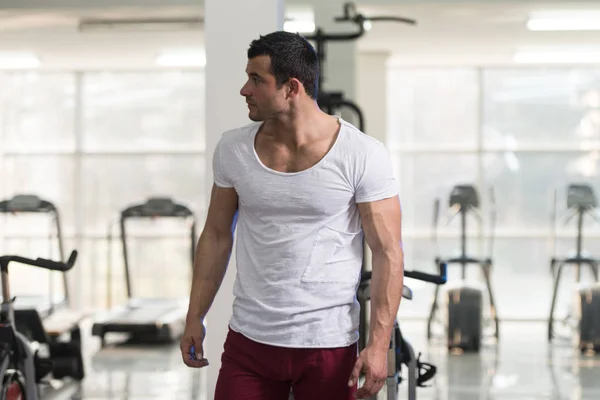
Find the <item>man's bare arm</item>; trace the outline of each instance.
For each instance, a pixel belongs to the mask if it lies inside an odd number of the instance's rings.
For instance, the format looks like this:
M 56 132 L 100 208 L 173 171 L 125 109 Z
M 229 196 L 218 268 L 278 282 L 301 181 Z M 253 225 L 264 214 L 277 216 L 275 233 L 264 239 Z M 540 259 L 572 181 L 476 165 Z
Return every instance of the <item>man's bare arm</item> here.
M 224 189 L 213 185 L 207 219 L 199 240 L 195 256 L 193 277 L 190 300 L 187 318 L 203 320 L 214 300 L 225 274 L 233 244 L 233 236 L 231 230 L 234 215 L 238 208 L 238 195 L 234 189 Z
M 367 243 L 372 251 L 371 309 L 369 336 L 368 346 L 372 346 L 387 352 L 395 320 L 402 296 L 404 268 L 404 256 L 402 246 L 401 223 L 401 209 L 398 197 L 394 197 L 375 202 L 358 204 L 365 236 Z

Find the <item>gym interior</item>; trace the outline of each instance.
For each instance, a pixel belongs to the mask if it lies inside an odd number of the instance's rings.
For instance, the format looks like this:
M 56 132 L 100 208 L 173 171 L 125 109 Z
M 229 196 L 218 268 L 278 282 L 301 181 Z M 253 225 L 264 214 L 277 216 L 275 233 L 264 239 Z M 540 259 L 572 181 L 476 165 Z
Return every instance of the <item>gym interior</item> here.
M 600 400 L 600 287 L 598 283 L 600 247 L 600 5 L 593 1 L 325 0 L 103 0 L 0 0 L 0 254 L 66 262 L 40 268 L 13 260 L 8 268 L 3 260 L 2 358 L 14 357 L 14 342 L 4 332 L 10 324 L 36 361 L 34 376 L 22 388 L 25 398 L 64 399 L 212 399 L 231 306 L 235 256 L 207 320 L 206 354 L 211 366 L 197 371 L 182 363 L 178 340 L 186 314 L 195 244 L 204 224 L 212 181 L 212 152 L 223 131 L 248 123 L 247 111 L 239 91 L 245 79 L 246 48 L 257 35 L 283 29 L 305 35 L 316 47 L 323 63 L 319 107 L 348 121 L 385 144 L 393 160 L 402 205 L 405 287 L 389 355 L 395 359 L 378 399 L 528 399 Z M 365 310 L 369 303 L 367 278 L 357 294 Z M 1 399 L 20 398 L 6 380 Z M 74 249 L 78 253 L 74 265 L 66 263 Z M 368 325 L 368 311 L 360 321 Z

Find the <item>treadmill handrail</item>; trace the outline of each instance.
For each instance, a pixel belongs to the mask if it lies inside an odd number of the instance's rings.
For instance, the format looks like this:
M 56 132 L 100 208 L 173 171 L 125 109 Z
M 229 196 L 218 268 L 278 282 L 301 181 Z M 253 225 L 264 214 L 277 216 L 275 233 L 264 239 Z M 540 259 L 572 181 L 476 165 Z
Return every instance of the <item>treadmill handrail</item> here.
M 196 241 L 196 218 L 193 212 L 186 206 L 173 202 L 174 206 L 178 213 L 167 215 L 158 213 L 150 215 L 141 213 L 141 212 L 148 202 L 135 205 L 125 208 L 120 214 L 120 219 L 119 223 L 120 229 L 123 259 L 125 271 L 125 276 L 127 295 L 128 299 L 133 299 L 133 293 L 131 283 L 130 267 L 128 253 L 126 222 L 128 219 L 147 218 L 184 218 L 182 219 L 192 218 L 192 223 L 190 228 L 191 246 L 191 268 L 193 269 L 195 255 Z

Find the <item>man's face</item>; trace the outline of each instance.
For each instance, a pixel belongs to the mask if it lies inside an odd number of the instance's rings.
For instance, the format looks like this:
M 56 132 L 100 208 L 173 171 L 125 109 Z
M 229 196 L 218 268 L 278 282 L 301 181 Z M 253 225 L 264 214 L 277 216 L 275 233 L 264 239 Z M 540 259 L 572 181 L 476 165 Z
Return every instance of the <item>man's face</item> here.
M 245 97 L 249 110 L 249 118 L 254 121 L 262 121 L 271 118 L 284 111 L 287 107 L 287 103 L 284 92 L 285 85 L 277 89 L 275 76 L 271 74 L 271 62 L 269 56 L 258 56 L 248 60 L 246 71 L 248 79 L 240 91 L 240 94 Z

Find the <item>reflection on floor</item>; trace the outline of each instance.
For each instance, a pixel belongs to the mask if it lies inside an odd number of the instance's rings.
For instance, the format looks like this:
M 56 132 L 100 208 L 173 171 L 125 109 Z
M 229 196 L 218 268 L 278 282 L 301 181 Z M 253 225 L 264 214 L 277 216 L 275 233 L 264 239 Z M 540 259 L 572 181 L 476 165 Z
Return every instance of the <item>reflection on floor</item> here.
M 438 366 L 438 373 L 431 387 L 418 389 L 418 400 L 543 400 L 600 400 L 600 356 L 591 357 L 580 355 L 566 344 L 557 343 L 550 348 L 547 343 L 545 323 L 501 323 L 501 345 L 485 347 L 479 355 L 451 355 L 441 346 L 434 344 L 427 346 L 424 323 L 408 322 L 403 324 L 404 337 L 422 354 L 422 359 Z M 86 363 L 87 377 L 81 386 L 78 395 L 60 398 L 101 400 L 108 399 L 130 400 L 135 399 L 203 399 L 200 388 L 204 385 L 204 374 L 187 368 L 182 364 L 177 344 L 149 348 L 112 345 L 100 350 L 95 339 L 89 338 L 85 341 L 88 346 Z M 406 388 L 404 383 L 400 386 L 399 399 L 406 399 Z

